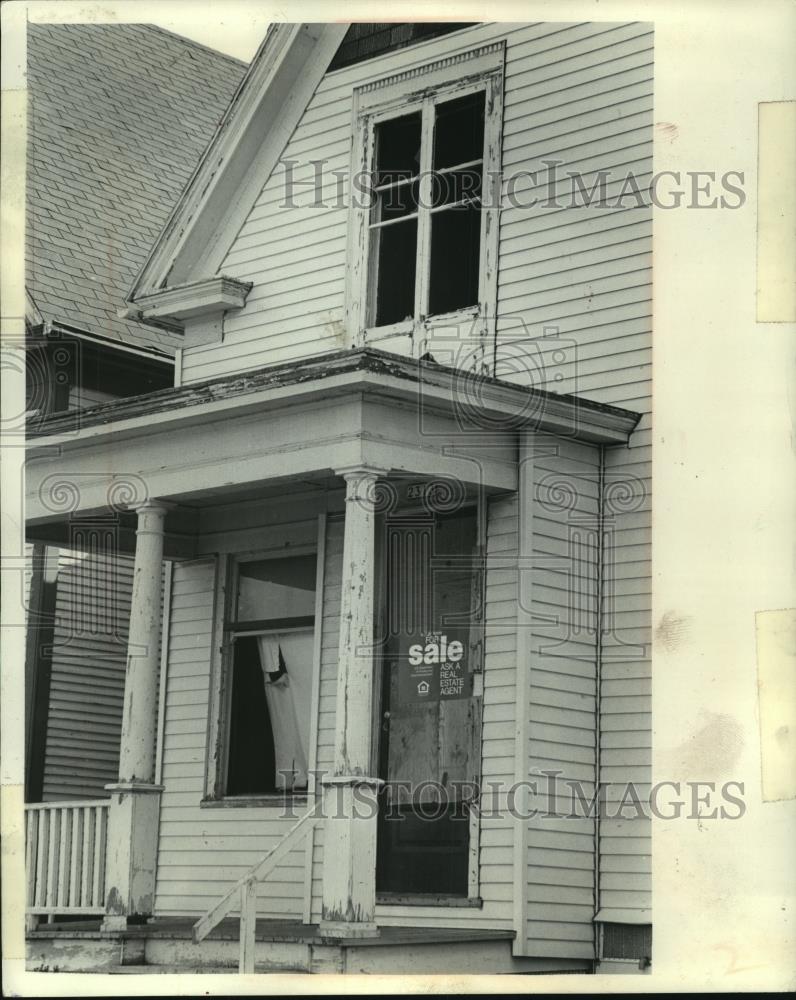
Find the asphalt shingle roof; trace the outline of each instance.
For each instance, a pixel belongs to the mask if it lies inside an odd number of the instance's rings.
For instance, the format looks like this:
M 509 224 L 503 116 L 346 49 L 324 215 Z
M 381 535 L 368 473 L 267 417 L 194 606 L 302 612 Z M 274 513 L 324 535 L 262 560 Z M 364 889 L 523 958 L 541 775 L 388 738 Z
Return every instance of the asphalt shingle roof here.
M 139 347 L 156 347 L 171 353 L 179 343 L 177 335 L 117 318 L 117 311 L 216 128 L 247 68 L 240 61 L 150 25 L 30 25 L 28 35 L 28 122 L 26 283 L 43 318 Z

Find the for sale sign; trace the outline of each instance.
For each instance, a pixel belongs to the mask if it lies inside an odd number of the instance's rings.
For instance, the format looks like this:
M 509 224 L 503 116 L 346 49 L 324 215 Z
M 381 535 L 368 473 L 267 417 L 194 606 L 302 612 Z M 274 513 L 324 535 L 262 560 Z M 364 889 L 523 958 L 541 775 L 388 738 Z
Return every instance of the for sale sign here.
M 409 644 L 405 662 L 400 664 L 402 682 L 400 686 L 403 700 L 417 702 L 467 698 L 471 696 L 472 682 L 470 672 L 468 668 L 465 641 L 450 632 L 435 632 L 425 634 Z

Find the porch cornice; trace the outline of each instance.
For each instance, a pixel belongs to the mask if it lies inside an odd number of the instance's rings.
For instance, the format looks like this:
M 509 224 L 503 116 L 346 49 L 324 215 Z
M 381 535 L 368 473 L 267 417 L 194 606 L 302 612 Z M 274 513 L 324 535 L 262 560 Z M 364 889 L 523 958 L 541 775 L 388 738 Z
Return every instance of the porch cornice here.
M 455 413 L 464 430 L 479 428 L 492 434 L 531 429 L 606 445 L 626 443 L 641 417 L 636 412 L 574 396 L 560 395 L 425 361 L 418 361 L 371 348 L 336 352 L 281 365 L 100 404 L 74 414 L 57 414 L 38 422 L 30 436 L 29 452 L 54 446 L 66 451 L 110 437 L 118 441 L 139 434 L 142 428 L 165 431 L 171 425 L 198 424 L 228 416 L 353 393 L 371 394 L 421 406 L 425 412 Z
M 26 465 L 26 517 L 31 528 L 95 513 L 157 497 L 189 507 L 201 496 L 304 478 L 327 477 L 349 467 L 381 469 L 387 474 L 448 478 L 487 490 L 512 491 L 517 488 L 517 451 L 519 434 L 536 433 L 608 444 L 625 443 L 638 418 L 636 414 L 570 397 L 559 396 L 363 348 L 296 363 L 100 405 L 73 416 L 55 416 L 44 421 L 29 443 Z

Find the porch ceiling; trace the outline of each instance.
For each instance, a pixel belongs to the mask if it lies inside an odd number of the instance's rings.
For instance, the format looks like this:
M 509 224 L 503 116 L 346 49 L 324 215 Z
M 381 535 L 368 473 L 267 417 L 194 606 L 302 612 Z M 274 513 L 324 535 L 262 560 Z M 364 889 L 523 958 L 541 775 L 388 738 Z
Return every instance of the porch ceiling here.
M 58 521 L 78 513 L 126 507 L 154 496 L 194 506 L 204 497 L 211 502 L 225 492 L 284 487 L 293 480 L 319 480 L 342 468 L 366 465 L 396 473 L 420 476 L 443 475 L 488 489 L 515 490 L 518 432 L 538 430 L 594 442 L 624 443 L 638 420 L 637 414 L 571 397 L 558 396 L 369 349 L 348 351 L 179 388 L 165 390 L 97 406 L 76 415 L 57 415 L 42 422 L 31 435 L 26 465 L 27 519 L 30 525 Z

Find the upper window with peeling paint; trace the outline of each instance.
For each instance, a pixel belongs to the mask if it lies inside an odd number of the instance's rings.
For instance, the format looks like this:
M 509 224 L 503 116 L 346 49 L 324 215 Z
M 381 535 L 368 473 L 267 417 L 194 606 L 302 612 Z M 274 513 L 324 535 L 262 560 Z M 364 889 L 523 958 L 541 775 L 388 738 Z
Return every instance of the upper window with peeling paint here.
M 502 49 L 491 48 L 434 66 L 403 79 L 380 81 L 355 98 L 360 183 L 356 186 L 362 197 L 355 204 L 348 293 L 353 342 L 366 342 L 395 334 L 409 335 L 416 346 L 426 343 L 429 328 L 461 315 L 494 317 L 496 281 L 497 219 L 502 81 Z
M 478 304 L 481 235 L 485 92 L 480 90 L 444 101 L 427 100 L 420 111 L 376 123 L 374 133 L 373 203 L 369 225 L 371 301 L 369 325 L 378 327 L 413 319 L 415 315 L 438 315 Z

